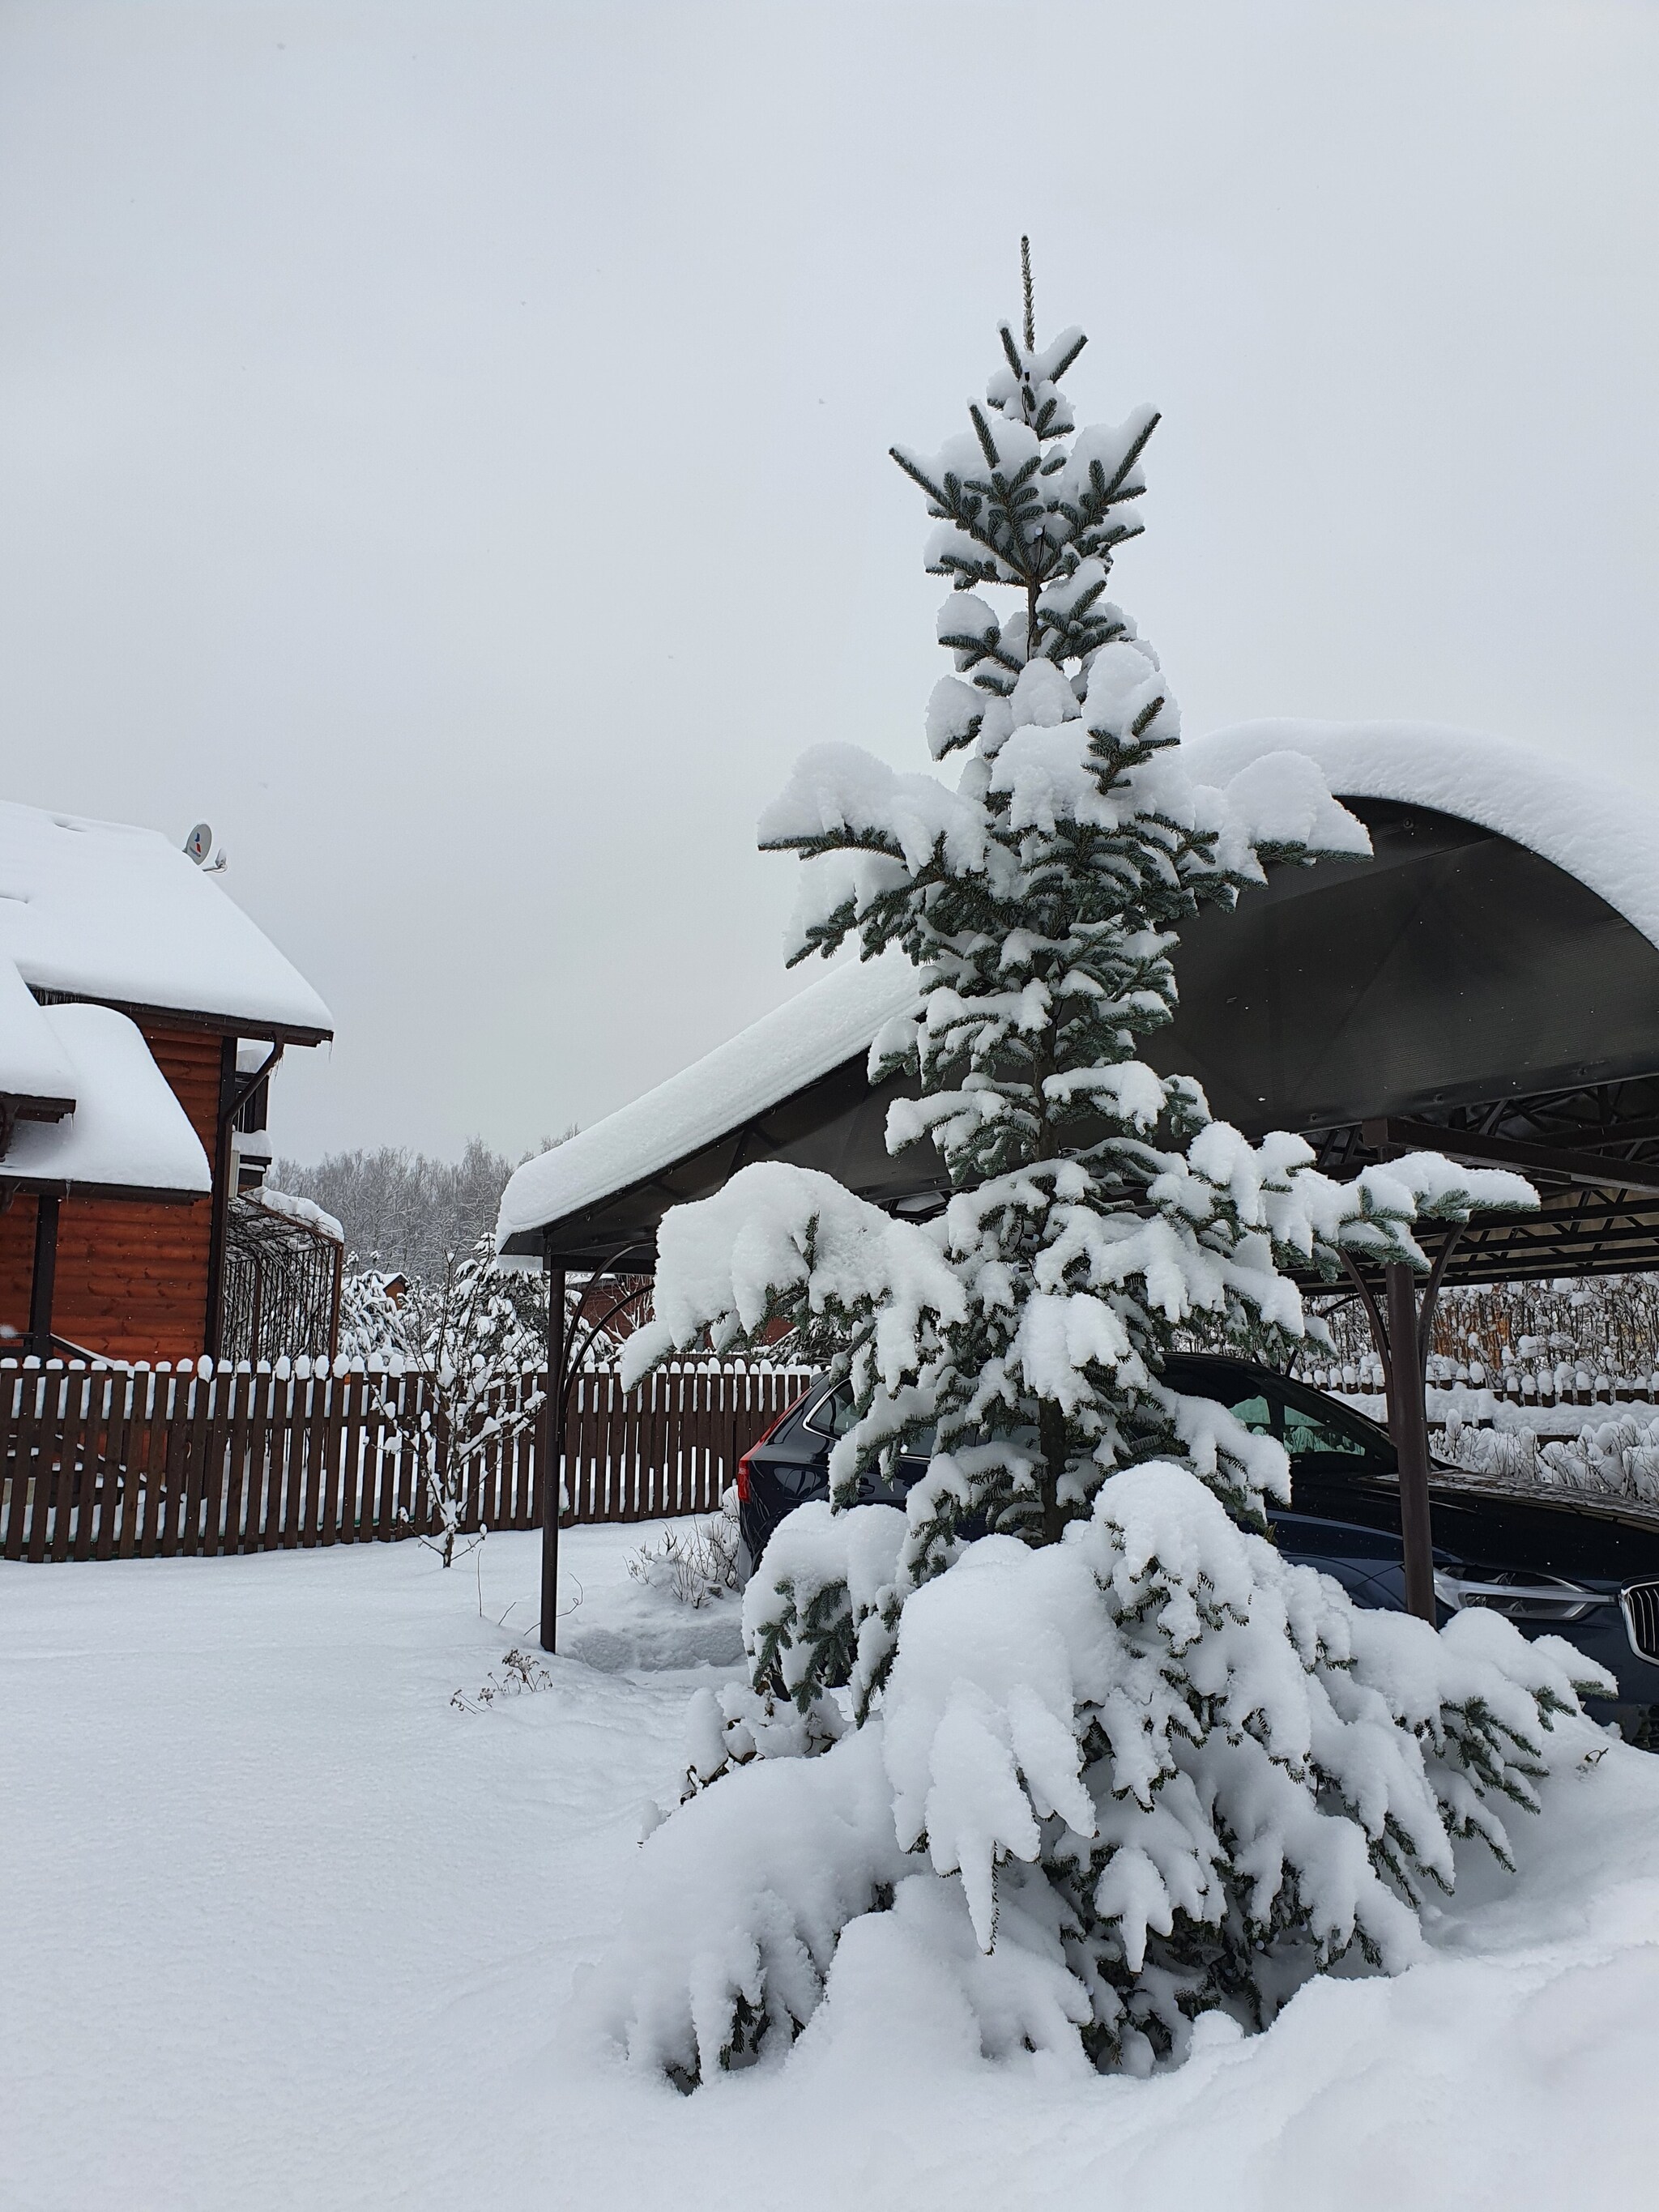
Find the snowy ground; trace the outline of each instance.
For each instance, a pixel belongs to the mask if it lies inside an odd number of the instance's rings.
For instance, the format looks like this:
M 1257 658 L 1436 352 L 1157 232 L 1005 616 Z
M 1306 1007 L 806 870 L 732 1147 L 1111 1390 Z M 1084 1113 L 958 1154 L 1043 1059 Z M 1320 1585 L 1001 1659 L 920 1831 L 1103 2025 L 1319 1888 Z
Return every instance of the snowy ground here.
M 1211 2038 L 1179 2074 L 1142 2085 L 1036 2066 L 990 2069 L 925 2008 L 861 2018 L 855 1989 L 817 2022 L 781 2071 L 731 2080 L 689 2100 L 629 2079 L 585 2041 L 571 1982 L 614 1926 L 641 1799 L 671 1786 L 682 1707 L 715 1657 L 735 1648 L 734 1607 L 693 1614 L 625 1575 L 639 1530 L 582 1529 L 567 1539 L 567 1561 L 584 1595 L 550 1690 L 459 1712 L 534 1616 L 536 1540 L 497 1534 L 474 1562 L 445 1574 L 415 1545 L 205 1560 L 0 1569 L 0 2202 L 9 2212 L 204 2208 L 556 2206 L 994 2208 L 1059 2203 L 1259 2208 L 1630 2206 L 1652 2186 L 1652 2085 L 1659 2071 L 1659 1760 L 1618 1747 L 1527 1830 L 1521 1881 L 1510 1887 L 1474 1868 L 1435 1932 L 1437 1956 L 1398 1980 L 1314 1984 L 1264 2039 Z

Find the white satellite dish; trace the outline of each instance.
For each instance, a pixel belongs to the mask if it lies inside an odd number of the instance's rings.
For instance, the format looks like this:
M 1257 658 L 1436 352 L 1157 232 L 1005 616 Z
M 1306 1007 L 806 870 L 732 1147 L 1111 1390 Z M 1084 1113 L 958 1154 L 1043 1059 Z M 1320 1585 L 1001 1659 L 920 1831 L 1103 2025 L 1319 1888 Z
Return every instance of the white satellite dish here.
M 183 848 L 184 852 L 198 866 L 202 866 L 208 859 L 212 845 L 212 833 L 210 824 L 200 821 L 191 831 Z

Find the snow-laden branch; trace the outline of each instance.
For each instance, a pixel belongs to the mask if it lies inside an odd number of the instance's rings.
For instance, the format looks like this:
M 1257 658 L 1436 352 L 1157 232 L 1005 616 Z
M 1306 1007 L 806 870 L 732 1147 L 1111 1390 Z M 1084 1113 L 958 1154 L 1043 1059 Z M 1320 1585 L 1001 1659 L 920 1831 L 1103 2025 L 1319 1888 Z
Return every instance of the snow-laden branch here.
M 1519 1176 L 1417 1153 L 1340 1183 L 1319 1171 L 1305 1139 L 1280 1132 L 1254 1144 L 1224 1123 L 1207 1122 L 1182 1152 L 1138 1151 L 1154 1167 L 1139 1212 L 1108 1203 L 1099 1176 L 1079 1159 L 1033 1165 L 953 1194 L 941 1217 L 924 1225 L 895 1218 L 822 1173 L 774 1161 L 745 1167 L 715 1196 L 673 1209 L 661 1224 L 654 1320 L 629 1340 L 623 1377 L 629 1386 L 661 1358 L 707 1340 L 717 1351 L 759 1340 L 772 1325 L 834 1325 L 844 1352 L 867 1351 L 860 1410 L 869 1424 L 837 1449 L 836 1475 L 849 1477 L 896 1436 L 934 1417 L 933 1388 L 988 1317 L 1006 1320 L 1001 1370 L 1073 1418 L 1100 1407 L 1116 1387 L 1151 1389 L 1140 1346 L 1120 1306 L 1122 1293 L 1174 1327 L 1225 1316 L 1238 1304 L 1294 1340 L 1305 1333 L 1301 1293 L 1278 1265 L 1285 1259 L 1334 1272 L 1341 1250 L 1427 1267 L 1411 1227 L 1418 1220 L 1464 1221 L 1480 1211 L 1535 1208 L 1536 1195 Z M 1086 1092 L 1097 1103 L 1105 1093 L 1144 1127 L 1164 1109 L 1177 1086 L 1137 1063 L 1121 1063 Z M 1030 1278 L 1023 1286 L 1012 1278 L 1005 1255 L 1013 1217 L 1030 1224 Z
M 1081 702 L 1059 668 L 1044 659 L 1024 665 L 1006 698 L 977 692 L 958 704 L 990 766 L 963 776 L 957 788 L 927 773 L 902 774 L 855 744 L 835 742 L 810 748 L 758 824 L 763 848 L 795 850 L 809 861 L 793 927 L 794 956 L 860 927 L 871 951 L 899 933 L 878 928 L 901 890 L 938 881 L 985 877 L 1000 899 L 1015 899 L 1052 862 L 1051 842 L 1091 839 L 1141 872 L 1149 863 L 1165 892 L 1184 880 L 1190 897 L 1263 883 L 1266 862 L 1369 856 L 1369 833 L 1329 793 L 1313 763 L 1292 753 L 1264 756 L 1220 788 L 1194 780 L 1176 746 L 1180 720 L 1152 650 L 1140 640 L 1119 640 L 1096 654 Z
M 706 1333 L 717 1352 L 758 1334 L 777 1316 L 844 1323 L 849 1334 L 867 1323 L 878 1373 L 890 1392 L 914 1377 L 923 1331 L 961 1319 L 965 1310 L 964 1290 L 932 1237 L 919 1225 L 893 1218 L 818 1171 L 771 1161 L 745 1167 L 715 1196 L 672 1210 L 660 1229 L 654 1320 L 630 1338 L 621 1363 L 626 1388 L 672 1351 L 689 1349 Z

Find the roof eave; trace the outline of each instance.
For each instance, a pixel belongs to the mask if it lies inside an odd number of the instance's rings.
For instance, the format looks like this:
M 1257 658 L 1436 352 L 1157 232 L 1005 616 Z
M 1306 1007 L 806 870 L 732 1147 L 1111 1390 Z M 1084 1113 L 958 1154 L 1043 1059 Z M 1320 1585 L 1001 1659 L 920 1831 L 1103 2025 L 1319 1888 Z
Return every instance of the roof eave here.
M 76 1100 L 70 1097 L 16 1091 L 0 1088 L 0 1119 L 53 1122 L 62 1120 L 75 1110 Z
M 36 992 L 42 1003 L 95 1004 L 124 1014 L 138 1024 L 182 1025 L 218 1034 L 308 1047 L 332 1042 L 335 1033 L 331 1028 L 295 1024 L 259 1015 L 163 1006 L 116 999 L 92 992 L 76 991 L 54 987 Z
M 9 1196 L 17 1194 L 108 1200 L 177 1205 L 206 1202 L 211 1196 L 210 1190 L 118 1183 L 46 1176 L 8 1175 L 0 1162 L 0 1189 Z

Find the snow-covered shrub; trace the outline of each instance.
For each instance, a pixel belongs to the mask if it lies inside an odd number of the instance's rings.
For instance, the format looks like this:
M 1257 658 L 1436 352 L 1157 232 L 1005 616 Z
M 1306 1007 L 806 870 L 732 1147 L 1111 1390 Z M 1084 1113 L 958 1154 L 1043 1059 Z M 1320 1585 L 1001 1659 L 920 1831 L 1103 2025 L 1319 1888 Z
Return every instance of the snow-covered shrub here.
M 1450 1409 L 1436 1443 L 1438 1455 L 1462 1471 L 1492 1480 L 1526 1484 L 1540 1480 L 1538 1438 L 1531 1430 L 1498 1431 L 1467 1422 L 1455 1407 Z
M 1632 1412 L 1582 1427 L 1575 1438 L 1546 1439 L 1529 1428 L 1485 1429 L 1464 1422 L 1455 1407 L 1449 1411 L 1439 1439 L 1439 1451 L 1448 1462 L 1466 1473 L 1497 1480 L 1659 1504 L 1659 1421 L 1638 1419 Z
M 391 1360 L 417 1358 L 418 1331 L 412 1326 L 413 1314 L 404 1310 L 404 1287 L 402 1278 L 376 1267 L 362 1266 L 356 1253 L 349 1255 L 342 1277 L 339 1318 L 339 1350 L 352 1365 L 384 1365 Z
M 655 1320 L 630 1340 L 623 1376 L 705 1339 L 721 1352 L 791 1328 L 795 1352 L 850 1380 L 855 1418 L 831 1449 L 830 1498 L 782 1522 L 744 1594 L 749 1683 L 693 1705 L 684 1804 L 646 1843 L 627 1937 L 597 1984 L 605 2027 L 640 2061 L 687 2081 L 787 2041 L 820 2002 L 843 1929 L 872 1916 L 950 1960 L 989 2051 L 1066 2045 L 1135 2068 L 1181 2048 L 1188 2019 L 1218 2006 L 1259 2025 L 1304 1974 L 1351 1952 L 1387 1966 L 1412 1956 L 1424 1884 L 1450 1882 L 1453 1838 L 1472 1832 L 1507 1854 L 1502 1807 L 1529 1804 L 1549 1759 L 1579 1755 L 1575 1655 L 1486 1616 L 1450 1631 L 1358 1613 L 1336 1585 L 1283 1561 L 1266 1536 L 1266 1498 L 1289 1495 L 1283 1448 L 1162 1380 L 1166 1354 L 1189 1331 L 1275 1359 L 1302 1346 L 1308 1328 L 1289 1265 L 1336 1275 L 1344 1253 L 1425 1266 L 1413 1224 L 1537 1202 L 1518 1178 L 1419 1154 L 1334 1183 L 1299 1136 L 1246 1137 L 1211 1118 L 1201 1086 L 1139 1059 L 1139 1042 L 1172 1018 L 1178 927 L 1206 902 L 1231 908 L 1269 865 L 1365 857 L 1367 836 L 1299 757 L 1262 758 L 1220 791 L 1192 780 L 1158 659 L 1104 591 L 1114 548 L 1128 536 L 1152 414 L 1078 433 L 1057 380 L 1084 344 L 1075 331 L 1039 353 L 1028 326 L 962 437 L 933 457 L 897 454 L 936 516 L 928 565 L 955 580 L 939 630 L 956 664 L 929 705 L 931 750 L 966 754 L 954 787 L 837 744 L 811 750 L 762 824 L 762 842 L 805 860 L 796 951 L 902 947 L 919 969 L 924 1011 L 876 1038 L 871 1080 L 905 1071 L 918 1091 L 889 1108 L 889 1147 L 931 1142 L 950 1176 L 949 1202 L 931 1221 L 894 1219 L 820 1173 L 766 1162 L 661 1223 Z M 904 1510 L 855 1504 L 860 1478 L 911 1444 L 933 1455 Z M 973 586 L 1012 586 L 1022 604 L 1000 618 Z
M 839 1934 L 854 1916 L 890 1909 L 899 1893 L 946 1957 L 971 1947 L 989 1969 L 975 2008 L 988 2052 L 1033 2043 L 1139 2069 L 1182 2048 L 1192 2017 L 1220 2008 L 1249 2028 L 1262 2027 L 1311 1972 L 1351 1953 L 1393 1971 L 1419 1954 L 1417 1910 L 1429 1888 L 1452 1887 L 1454 1838 L 1477 1834 L 1508 1863 L 1507 1811 L 1531 1806 L 1549 1765 L 1595 1755 L 1601 1739 L 1577 1714 L 1577 1688 L 1595 1670 L 1559 1639 L 1528 1643 L 1497 1614 L 1471 1608 L 1440 1635 L 1414 1618 L 1358 1610 L 1338 1585 L 1240 1527 L 1188 1468 L 1150 1462 L 1111 1476 L 1060 1545 L 1037 1548 L 1002 1535 L 982 1539 L 903 1604 L 885 1690 L 863 1729 L 850 1729 L 828 1698 L 829 1727 L 775 1692 L 744 1715 L 740 1692 L 701 1697 L 693 1759 L 720 1776 L 647 1841 L 625 1940 L 596 1990 L 605 2026 L 633 2057 L 690 2081 L 796 2034 L 821 2000 Z
M 441 1284 L 430 1299 L 407 1314 L 394 1307 L 399 1344 L 377 1394 L 377 1412 L 411 1449 L 434 1533 L 430 1540 L 447 1568 L 454 1559 L 475 1468 L 534 1425 L 545 1397 L 542 1389 L 524 1389 L 523 1377 L 545 1363 L 545 1322 L 538 1338 L 533 1297 L 527 1301 L 522 1285 L 537 1279 L 508 1274 L 498 1264 L 492 1231 L 484 1231 L 464 1259 L 448 1256 Z M 404 1374 L 410 1367 L 422 1376 L 418 1392 L 404 1388 Z
M 841 1934 L 850 1921 L 885 1900 L 908 1867 L 894 1833 L 879 1733 L 865 1730 L 845 1738 L 823 1758 L 757 1761 L 720 1787 L 698 1794 L 646 1838 L 629 1907 L 627 1942 L 599 1969 L 590 1998 L 635 2063 L 690 2087 L 716 2070 L 756 2056 L 767 2042 L 787 2043 L 817 2008 Z
M 741 1538 L 735 1489 L 726 1491 L 718 1513 L 669 1525 L 659 1536 L 641 1546 L 627 1561 L 629 1575 L 650 1587 L 666 1589 L 679 1601 L 696 1609 L 738 1589 L 738 1562 Z
M 821 1500 L 799 1507 L 775 1531 L 744 1595 L 743 1625 L 750 1683 L 699 1692 L 688 1719 L 686 1795 L 695 1794 L 727 1770 L 757 1756 L 799 1755 L 838 1741 L 847 1724 L 837 1692 L 847 1691 L 854 1723 L 862 1723 L 890 1664 L 900 1604 L 899 1559 L 906 1532 L 906 1516 L 891 1506 L 871 1505 L 836 1511 Z
M 1659 1422 L 1641 1423 L 1630 1414 L 1597 1425 L 1586 1425 L 1574 1439 L 1540 1443 L 1537 1449 L 1539 1479 L 1548 1485 L 1593 1493 L 1636 1498 L 1650 1504 L 1659 1503 Z
M 503 1656 L 499 1674 L 493 1668 L 476 1692 L 470 1693 L 459 1689 L 452 1694 L 451 1704 L 455 1709 L 471 1713 L 483 1713 L 499 1700 L 547 1690 L 555 1686 L 555 1677 L 538 1656 L 514 1647 Z

